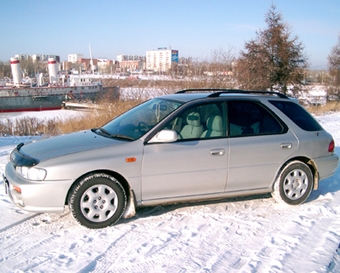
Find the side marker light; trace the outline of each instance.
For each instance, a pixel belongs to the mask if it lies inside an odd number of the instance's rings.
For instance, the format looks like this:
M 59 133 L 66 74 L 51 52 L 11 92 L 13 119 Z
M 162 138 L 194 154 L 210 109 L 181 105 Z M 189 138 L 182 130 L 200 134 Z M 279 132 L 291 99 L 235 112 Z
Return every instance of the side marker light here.
M 130 158 L 126 158 L 125 160 L 127 163 L 131 163 L 136 162 L 136 158 L 134 157 L 128 157 Z
M 22 192 L 20 187 L 14 186 L 13 188 L 17 193 L 21 194 Z

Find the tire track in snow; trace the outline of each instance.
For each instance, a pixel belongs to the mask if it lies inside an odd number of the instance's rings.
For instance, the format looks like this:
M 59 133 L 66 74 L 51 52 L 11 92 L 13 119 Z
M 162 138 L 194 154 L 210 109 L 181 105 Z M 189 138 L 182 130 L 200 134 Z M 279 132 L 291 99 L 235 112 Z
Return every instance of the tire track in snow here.
M 300 209 L 291 208 L 287 208 L 288 212 L 284 217 L 285 221 L 282 226 L 275 230 L 272 236 L 268 236 L 264 238 L 263 246 L 246 259 L 242 268 L 246 272 L 312 272 L 317 268 L 321 269 L 319 266 L 325 258 L 331 262 L 332 257 L 327 257 L 339 245 L 340 237 L 340 219 L 334 222 L 334 218 L 338 217 L 339 212 L 327 209 L 326 204 L 320 204 L 320 208 L 314 207 L 309 207 L 308 203 L 304 205 L 300 205 Z M 305 252 L 309 245 L 314 245 L 313 250 Z M 326 272 L 328 265 L 324 264 L 321 272 Z M 304 266 L 300 266 L 300 260 Z
M 163 213 L 167 214 L 163 207 L 155 207 L 157 208 L 142 209 L 142 212 L 134 218 L 130 220 L 124 220 L 120 223 L 112 228 L 116 228 L 120 230 L 121 236 L 117 237 L 107 248 L 107 249 L 86 266 L 78 272 L 137 272 L 146 272 L 158 265 L 156 261 L 149 259 L 146 261 L 140 261 L 139 258 L 144 257 L 148 258 L 160 250 L 158 247 L 162 248 L 165 247 L 163 239 L 159 242 L 158 246 L 150 244 L 149 240 L 147 240 L 152 232 L 163 225 L 166 221 L 167 217 Z M 127 267 L 123 265 L 127 258 L 128 263 L 129 263 Z M 154 216 L 155 214 L 159 214 L 160 210 L 162 214 L 159 216 Z
M 152 219 L 157 222 L 150 224 L 148 219 L 139 219 L 133 222 L 136 226 L 133 231 L 135 240 L 132 246 L 122 249 L 119 244 L 112 245 L 111 249 L 106 252 L 104 257 L 100 257 L 97 264 L 92 266 L 94 272 L 187 272 L 201 272 L 205 271 L 220 272 L 226 272 L 226 264 L 230 264 L 230 260 L 238 261 L 241 254 L 246 255 L 240 246 L 244 246 L 249 239 L 253 240 L 261 231 L 264 225 L 245 220 L 244 216 L 250 211 L 251 219 L 261 217 L 264 222 L 269 223 L 265 218 L 260 216 L 253 210 L 252 205 L 241 203 L 237 204 L 223 203 L 192 206 L 178 207 Z M 271 202 L 263 201 L 265 207 L 269 206 Z M 241 212 L 246 207 L 247 212 Z
M 5 263 L 11 266 L 11 269 L 18 269 L 22 270 L 29 265 L 30 266 L 23 271 L 28 271 L 42 263 L 48 262 L 48 258 L 42 259 L 45 250 L 44 246 L 53 244 L 61 238 L 58 230 L 76 225 L 75 221 L 71 218 L 67 219 L 64 218 L 70 217 L 68 213 L 62 215 L 50 214 L 39 214 L 23 221 L 18 222 L 10 227 L 7 228 L 0 232 L 0 244 L 2 248 L 0 255 L 0 263 L 6 262 Z M 17 260 L 21 260 L 16 257 L 28 256 L 28 261 L 18 263 Z M 30 253 L 37 253 L 42 256 L 39 259 L 36 257 L 31 258 Z M 5 270 L 4 265 L 1 269 Z
M 69 214 L 62 217 L 46 214 L 40 215 L 0 233 L 0 240 L 4 239 L 10 252 L 15 253 L 7 259 L 0 261 L 3 271 L 10 272 L 17 270 L 36 272 L 48 271 L 51 264 L 61 272 L 229 272 L 280 272 L 280 265 L 285 262 L 288 273 L 301 257 L 306 257 L 308 253 L 300 253 L 317 234 L 325 234 L 321 226 L 324 221 L 331 229 L 325 226 L 324 229 L 333 231 L 324 235 L 325 241 L 316 242 L 315 255 L 321 256 L 320 249 L 331 249 L 333 254 L 338 246 L 333 248 L 334 242 L 339 238 L 334 234 L 339 234 L 339 221 L 333 221 L 340 213 L 339 208 L 333 209 L 329 205 L 325 206 L 326 199 L 319 198 L 313 201 L 313 205 L 306 204 L 298 207 L 281 207 L 271 199 L 264 199 L 240 201 L 231 200 L 190 205 L 177 205 L 143 209 L 139 211 L 137 217 L 127 220 L 123 220 L 115 226 L 100 230 L 86 230 L 78 225 Z M 324 269 L 333 261 L 332 268 L 336 268 L 337 256 L 329 257 L 329 262 L 325 264 Z M 20 254 L 27 258 L 20 263 L 15 261 Z M 29 236 L 31 243 L 26 242 Z M 320 204 L 315 207 L 315 201 Z M 306 272 L 296 270 L 291 272 Z M 331 220 L 326 222 L 323 218 Z M 329 244 L 328 248 L 323 244 Z M 319 266 L 317 260 L 315 266 Z M 0 244 L 3 248 L 2 240 Z
M 137 226 L 133 226 L 113 242 L 109 246 L 106 250 L 97 257 L 84 268 L 78 272 L 108 272 L 108 270 L 112 264 L 113 260 L 117 260 L 123 252 L 125 252 L 128 247 L 136 240 L 141 236 L 141 232 L 136 231 Z
M 5 232 L 5 231 L 10 229 L 23 223 L 39 215 L 40 214 L 33 214 L 35 215 L 27 216 L 27 218 L 22 219 L 10 224 L 7 226 L 1 229 L 0 230 L 0 235 L 1 233 L 1 232 Z

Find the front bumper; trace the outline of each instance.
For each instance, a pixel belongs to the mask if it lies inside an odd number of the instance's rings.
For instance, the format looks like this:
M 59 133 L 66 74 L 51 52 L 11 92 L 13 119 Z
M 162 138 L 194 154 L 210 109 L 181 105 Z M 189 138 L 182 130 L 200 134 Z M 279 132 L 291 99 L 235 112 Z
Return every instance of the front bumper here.
M 24 210 L 34 212 L 55 212 L 60 213 L 64 211 L 67 195 L 70 188 L 74 180 L 50 181 L 33 181 L 27 180 L 20 176 L 16 173 L 13 164 L 9 162 L 6 166 L 3 178 L 6 192 L 13 204 Z

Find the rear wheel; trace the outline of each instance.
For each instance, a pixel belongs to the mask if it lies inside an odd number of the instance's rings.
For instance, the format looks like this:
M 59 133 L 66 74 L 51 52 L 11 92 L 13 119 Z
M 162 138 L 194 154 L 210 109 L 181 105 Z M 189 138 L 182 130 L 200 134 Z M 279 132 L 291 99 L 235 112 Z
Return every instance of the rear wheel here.
M 73 216 L 80 224 L 88 228 L 103 228 L 114 224 L 120 219 L 124 212 L 126 207 L 127 199 L 125 191 L 120 182 L 113 177 L 104 173 L 95 173 L 97 174 L 92 174 L 85 177 L 75 184 L 70 195 L 69 202 L 69 206 Z
M 291 205 L 297 205 L 303 203 L 309 196 L 312 190 L 313 186 L 313 176 L 311 171 L 309 167 L 304 163 L 299 161 L 295 161 L 288 164 L 283 170 L 279 178 L 274 185 L 274 190 L 272 195 L 276 201 L 280 202 L 284 202 Z

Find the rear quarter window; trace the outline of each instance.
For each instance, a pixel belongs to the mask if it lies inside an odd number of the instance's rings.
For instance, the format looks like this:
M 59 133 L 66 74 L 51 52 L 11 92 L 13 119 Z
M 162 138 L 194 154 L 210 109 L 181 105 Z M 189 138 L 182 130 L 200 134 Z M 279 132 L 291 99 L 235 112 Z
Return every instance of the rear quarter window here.
M 289 101 L 270 101 L 271 105 L 272 104 L 285 114 L 288 118 L 292 120 L 297 126 L 306 131 L 319 131 L 323 129 L 319 123 L 301 106 L 299 104 Z

